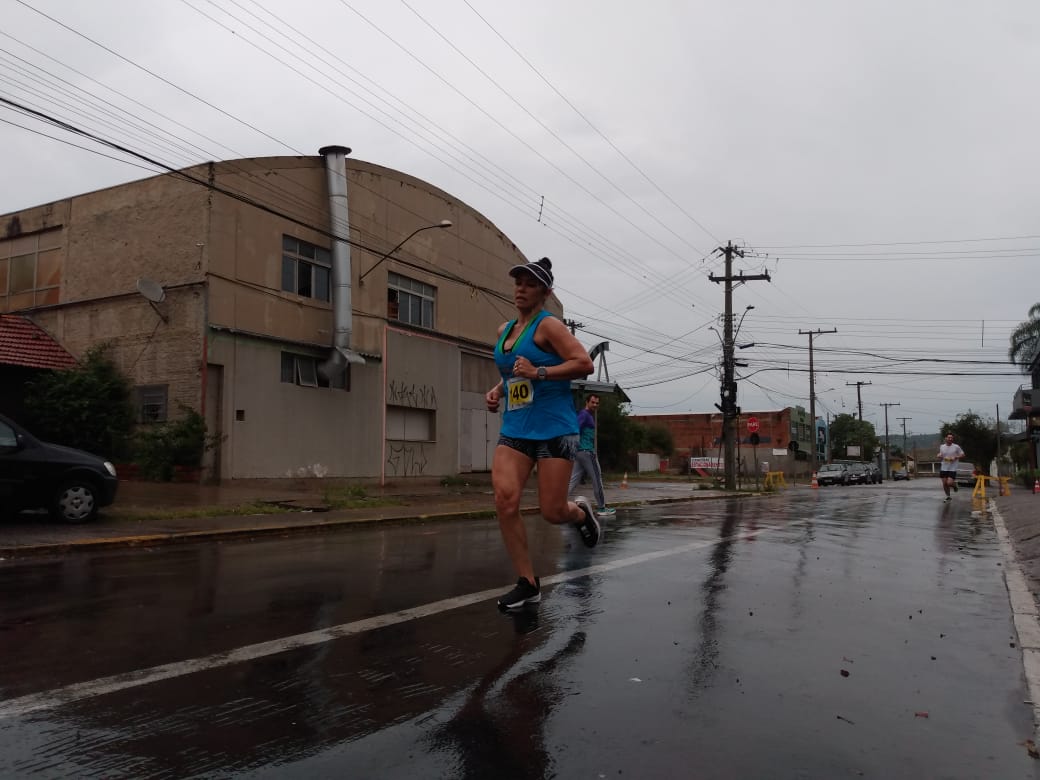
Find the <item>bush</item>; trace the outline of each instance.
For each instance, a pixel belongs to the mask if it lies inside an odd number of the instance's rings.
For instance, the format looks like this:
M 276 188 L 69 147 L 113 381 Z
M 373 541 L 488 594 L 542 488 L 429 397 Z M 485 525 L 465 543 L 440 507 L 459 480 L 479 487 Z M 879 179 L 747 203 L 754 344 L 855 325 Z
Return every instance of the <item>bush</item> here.
M 119 370 L 108 356 L 109 344 L 103 344 L 90 348 L 78 366 L 67 370 L 48 372 L 29 382 L 26 387 L 25 404 L 29 419 L 26 424 L 37 436 L 48 441 L 85 450 L 112 459 L 117 459 L 126 454 L 134 421 L 131 383 Z
M 205 450 L 213 446 L 213 442 L 207 441 L 205 420 L 198 412 L 181 403 L 182 419 L 149 426 L 139 431 L 134 438 L 134 460 L 140 468 L 140 474 L 144 479 L 156 481 L 171 481 L 176 467 L 199 468 Z

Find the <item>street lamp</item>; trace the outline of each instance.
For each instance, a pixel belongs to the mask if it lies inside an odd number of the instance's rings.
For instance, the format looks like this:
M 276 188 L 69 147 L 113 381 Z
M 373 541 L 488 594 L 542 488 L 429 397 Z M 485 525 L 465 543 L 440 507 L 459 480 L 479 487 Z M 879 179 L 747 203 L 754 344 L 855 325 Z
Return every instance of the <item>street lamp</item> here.
M 744 318 L 749 311 L 755 308 L 755 305 L 747 305 L 745 310 L 742 315 L 739 321 L 736 329 L 734 333 L 733 338 L 735 339 L 740 330 Z
M 408 241 L 417 234 L 425 230 L 443 228 L 450 228 L 453 224 L 450 220 L 444 219 L 437 224 L 424 226 L 416 229 L 390 250 L 381 256 L 379 260 L 359 277 L 359 286 L 363 284 L 364 278 Z

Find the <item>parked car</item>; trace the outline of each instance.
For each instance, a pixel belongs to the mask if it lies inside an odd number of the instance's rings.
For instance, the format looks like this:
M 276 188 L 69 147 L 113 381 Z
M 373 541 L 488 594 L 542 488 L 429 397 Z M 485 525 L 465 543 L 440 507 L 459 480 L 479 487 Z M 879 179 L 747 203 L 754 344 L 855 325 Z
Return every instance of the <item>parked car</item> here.
M 41 441 L 12 420 L 0 414 L 0 510 L 11 511 L 45 508 L 57 519 L 70 523 L 83 523 L 95 518 L 99 509 L 114 502 L 118 483 L 114 466 L 102 458 L 81 450 Z
M 822 487 L 828 485 L 845 485 L 849 484 L 847 467 L 843 464 L 833 463 L 820 466 L 817 472 L 817 484 Z
M 975 483 L 975 479 L 976 467 L 971 463 L 961 461 L 957 463 L 956 482 L 959 486 L 969 486 L 974 487 Z
M 883 475 L 880 468 L 874 463 L 867 463 L 865 465 L 868 471 L 869 475 L 868 481 L 872 484 L 881 484 L 883 481 Z
M 849 484 L 867 484 L 871 478 L 866 464 L 862 463 L 852 463 L 848 465 Z
M 902 468 L 898 469 L 894 469 L 892 472 L 892 477 L 893 481 L 909 480 L 909 475 L 906 469 Z

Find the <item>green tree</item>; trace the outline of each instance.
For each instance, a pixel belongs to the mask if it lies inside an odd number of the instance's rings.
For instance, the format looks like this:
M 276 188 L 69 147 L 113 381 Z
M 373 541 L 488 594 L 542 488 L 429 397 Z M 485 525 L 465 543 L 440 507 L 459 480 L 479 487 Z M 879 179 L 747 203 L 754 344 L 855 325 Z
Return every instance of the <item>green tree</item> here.
M 638 427 L 642 429 L 642 445 L 647 449 L 664 456 L 671 456 L 674 450 L 674 443 L 672 434 L 670 430 L 664 427 L 657 425 L 639 425 Z
M 641 430 L 630 417 L 628 406 L 612 395 L 601 395 L 597 418 L 597 433 L 598 455 L 603 470 L 617 471 L 630 470 L 635 467 L 635 455 L 640 444 Z
M 617 397 L 610 395 L 601 395 L 597 418 L 597 434 L 598 456 L 602 469 L 612 471 L 633 470 L 636 466 L 636 453 L 641 452 L 652 452 L 669 457 L 674 451 L 674 442 L 670 431 L 662 426 L 644 425 L 631 419 L 629 405 L 621 402 Z
M 1023 373 L 1028 373 L 1030 364 L 1040 352 L 1040 301 L 1031 307 L 1028 312 L 1028 319 L 1017 326 L 1010 336 L 1008 356 L 1011 362 L 1019 366 Z
M 942 437 L 952 433 L 956 441 L 965 452 L 965 461 L 971 462 L 988 471 L 989 464 L 996 454 L 997 438 L 994 419 L 984 418 L 970 410 L 957 416 L 954 422 L 945 422 L 941 425 L 940 432 Z
M 836 416 L 831 422 L 829 430 L 831 442 L 831 454 L 834 459 L 846 459 L 847 447 L 851 445 L 857 445 L 861 447 L 860 460 L 870 461 L 874 459 L 880 443 L 873 425 L 868 421 L 862 421 L 850 414 L 843 413 Z
M 122 374 L 108 355 L 110 344 L 101 344 L 91 348 L 77 367 L 71 369 L 46 373 L 27 383 L 25 401 L 31 430 L 43 439 L 92 452 L 110 458 L 121 458 L 127 454 L 129 437 L 134 423 L 135 414 L 132 402 L 132 386 L 129 380 Z

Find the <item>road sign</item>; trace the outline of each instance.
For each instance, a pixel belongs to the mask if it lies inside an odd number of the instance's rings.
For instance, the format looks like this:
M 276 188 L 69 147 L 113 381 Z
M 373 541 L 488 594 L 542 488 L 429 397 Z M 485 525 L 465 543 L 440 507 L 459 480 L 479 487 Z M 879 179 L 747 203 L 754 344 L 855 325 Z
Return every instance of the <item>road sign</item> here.
M 759 431 L 760 427 L 759 421 L 757 417 L 752 416 L 747 419 L 746 425 L 748 433 L 756 433 Z

